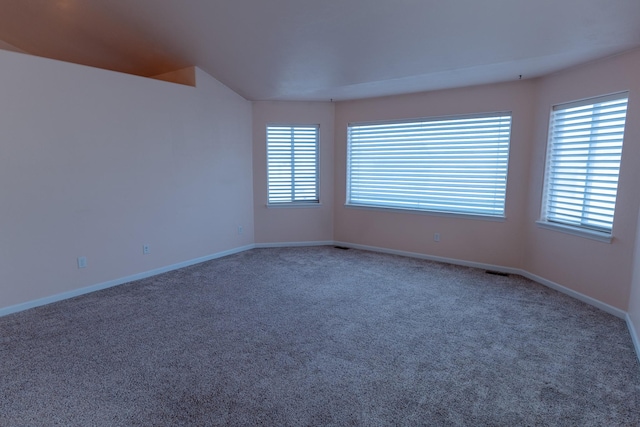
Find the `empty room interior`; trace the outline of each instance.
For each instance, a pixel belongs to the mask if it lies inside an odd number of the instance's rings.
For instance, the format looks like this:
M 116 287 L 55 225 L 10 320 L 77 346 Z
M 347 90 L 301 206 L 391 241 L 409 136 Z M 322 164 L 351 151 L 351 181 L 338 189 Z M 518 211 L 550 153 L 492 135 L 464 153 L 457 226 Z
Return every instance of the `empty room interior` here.
M 394 2 L 149 0 L 6 0 L 0 4 L 0 373 L 0 425 L 640 425 L 640 372 L 640 1 L 628 0 Z

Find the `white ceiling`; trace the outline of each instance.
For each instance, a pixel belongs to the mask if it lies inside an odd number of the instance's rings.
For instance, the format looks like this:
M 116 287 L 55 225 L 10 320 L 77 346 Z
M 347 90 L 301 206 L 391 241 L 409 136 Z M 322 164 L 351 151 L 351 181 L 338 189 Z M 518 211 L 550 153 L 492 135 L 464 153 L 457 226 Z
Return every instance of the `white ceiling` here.
M 640 0 L 266 0 L 1 0 L 0 5 L 0 41 L 0 48 L 13 46 L 27 53 L 136 74 L 150 76 L 192 65 L 198 66 L 249 100 L 342 100 L 463 86 L 536 77 L 594 59 L 611 55 L 640 46 Z

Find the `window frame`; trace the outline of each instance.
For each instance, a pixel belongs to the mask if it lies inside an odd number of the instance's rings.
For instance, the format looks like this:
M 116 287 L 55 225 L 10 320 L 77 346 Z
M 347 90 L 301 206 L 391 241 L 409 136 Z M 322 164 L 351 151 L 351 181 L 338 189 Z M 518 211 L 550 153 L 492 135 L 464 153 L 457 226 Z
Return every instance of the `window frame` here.
M 265 127 L 266 170 L 267 196 L 267 207 L 274 208 L 281 208 L 285 207 L 300 208 L 320 206 L 320 124 L 316 123 L 311 124 L 305 123 L 285 123 L 276 122 L 272 123 L 267 123 Z M 269 132 L 270 128 L 285 128 L 296 129 L 315 128 L 315 199 L 311 200 L 296 200 L 294 195 L 290 201 L 272 201 L 271 194 L 271 186 L 272 176 L 270 172 L 272 165 L 270 161 L 270 145 Z M 291 187 L 291 195 L 295 194 L 295 180 L 292 180 Z M 294 140 L 291 144 L 295 144 Z
M 622 163 L 622 154 L 626 129 L 627 110 L 629 97 L 629 90 L 610 94 L 592 97 L 553 105 L 549 114 L 548 131 L 541 203 L 540 218 L 536 223 L 540 227 L 608 243 L 612 242 L 620 174 Z M 598 227 L 587 225 L 588 221 L 583 219 L 582 224 L 578 224 L 560 220 L 558 217 L 550 217 L 549 212 L 551 200 L 551 187 L 558 184 L 553 182 L 553 149 L 558 143 L 554 138 L 554 132 L 557 121 L 555 115 L 559 112 L 581 107 L 590 107 L 595 110 L 597 106 L 609 102 L 626 100 L 624 122 L 619 140 L 620 159 L 617 165 L 617 171 L 615 179 L 615 192 L 611 214 L 610 228 Z M 594 156 L 593 151 L 598 147 L 594 147 L 593 132 L 589 136 L 587 156 Z M 597 176 L 595 172 L 586 172 L 583 188 L 585 193 L 589 186 L 590 177 Z M 585 212 L 589 207 L 583 203 L 582 210 L 582 218 L 585 218 Z M 594 121 L 593 116 L 589 123 Z
M 473 219 L 496 221 L 502 221 L 506 220 L 507 202 L 507 192 L 513 118 L 512 111 L 495 111 L 481 113 L 414 118 L 404 119 L 358 122 L 348 123 L 347 129 L 346 160 L 346 196 L 345 207 L 370 210 L 380 210 L 389 212 L 412 213 L 441 216 L 461 217 Z M 504 158 L 504 174 L 499 178 L 504 180 L 503 189 L 504 196 L 501 201 L 501 212 L 496 214 L 477 211 L 472 211 L 469 207 L 465 210 L 459 209 L 455 210 L 437 209 L 426 207 L 412 207 L 388 204 L 360 203 L 352 198 L 352 179 L 353 175 L 352 160 L 352 140 L 351 133 L 353 127 L 363 126 L 408 125 L 422 125 L 432 122 L 454 122 L 470 119 L 492 119 L 508 129 L 506 148 Z M 497 151 L 498 141 L 487 146 Z M 508 126 L 500 122 L 508 116 Z M 424 203 L 434 204 L 433 200 Z M 435 188 L 433 184 L 428 188 Z M 453 146 L 452 142 L 448 143 Z

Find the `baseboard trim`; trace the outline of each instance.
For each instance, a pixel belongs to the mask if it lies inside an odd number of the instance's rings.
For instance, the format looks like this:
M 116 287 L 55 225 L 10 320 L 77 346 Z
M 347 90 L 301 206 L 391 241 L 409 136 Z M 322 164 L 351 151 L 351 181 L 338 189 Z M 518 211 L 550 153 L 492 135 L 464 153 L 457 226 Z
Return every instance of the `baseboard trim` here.
M 518 274 L 544 286 L 548 287 L 597 308 L 626 321 L 635 349 L 637 357 L 640 361 L 640 339 L 634 325 L 627 312 L 547 279 L 524 270 L 496 265 L 428 255 L 419 253 L 351 243 L 338 241 L 332 242 L 307 242 L 308 244 L 298 242 L 292 245 L 286 243 L 278 244 L 271 244 L 263 247 L 311 246 L 314 245 L 334 245 L 396 255 L 447 263 L 455 265 L 477 268 L 496 271 L 512 274 Z
M 496 265 L 461 260 L 443 257 L 433 256 L 412 252 L 384 248 L 372 246 L 355 244 L 344 242 L 335 242 L 336 245 L 359 249 L 410 257 L 447 263 L 455 265 L 477 268 L 496 271 L 512 274 L 518 274 L 544 286 L 548 287 L 600 309 L 621 319 L 625 319 L 628 314 L 624 311 L 581 293 L 521 269 L 512 268 Z
M 323 246 L 334 245 L 335 241 L 307 241 L 303 242 L 297 242 L 263 243 L 256 243 L 254 248 L 275 248 L 298 247 Z
M 335 245 L 352 248 L 428 260 L 470 267 L 521 275 L 540 284 L 565 294 L 627 321 L 629 328 L 633 328 L 632 337 L 640 358 L 640 348 L 639 339 L 633 324 L 625 311 L 524 270 L 496 265 L 429 255 L 419 253 L 351 243 L 338 241 L 308 241 L 304 242 L 257 243 L 236 248 L 189 260 L 141 273 L 66 292 L 11 306 L 0 309 L 0 317 L 55 302 L 131 282 L 226 256 L 257 248 L 303 247 L 312 246 L 331 246 Z
M 624 317 L 626 317 L 626 321 L 629 332 L 630 333 L 639 362 L 640 362 L 640 337 L 629 314 L 628 314 Z
M 468 267 L 477 268 L 512 274 L 522 274 L 519 269 L 510 268 L 497 265 L 461 260 L 450 258 L 428 255 L 420 253 L 384 248 L 380 247 L 356 244 L 344 242 L 334 242 L 335 245 L 358 249 L 409 257 L 439 262 Z
M 531 280 L 560 292 L 581 301 L 600 309 L 619 318 L 624 320 L 628 316 L 626 312 L 596 299 L 556 283 L 534 274 L 524 270 L 520 270 L 521 275 Z
M 254 249 L 256 245 L 250 245 L 244 246 L 220 252 L 159 268 L 125 277 L 81 288 L 26 302 L 10 306 L 4 308 L 0 308 L 0 317 L 56 302 L 86 294 L 154 276 L 160 274 L 230 255 Z

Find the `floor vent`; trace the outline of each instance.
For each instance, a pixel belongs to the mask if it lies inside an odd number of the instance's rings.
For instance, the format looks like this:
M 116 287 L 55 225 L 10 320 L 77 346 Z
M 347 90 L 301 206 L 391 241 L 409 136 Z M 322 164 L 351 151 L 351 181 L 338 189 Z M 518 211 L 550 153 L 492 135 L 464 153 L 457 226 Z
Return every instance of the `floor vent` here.
M 507 277 L 510 275 L 507 273 L 497 271 L 487 270 L 486 273 L 488 274 Z
M 349 250 L 350 248 L 342 246 L 334 246 L 334 248 L 344 250 Z

